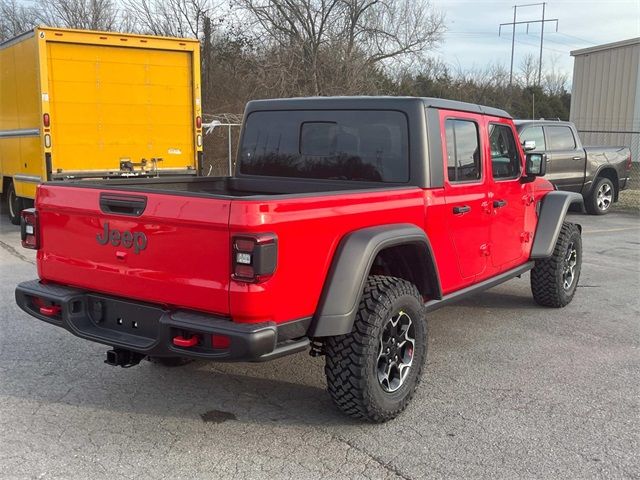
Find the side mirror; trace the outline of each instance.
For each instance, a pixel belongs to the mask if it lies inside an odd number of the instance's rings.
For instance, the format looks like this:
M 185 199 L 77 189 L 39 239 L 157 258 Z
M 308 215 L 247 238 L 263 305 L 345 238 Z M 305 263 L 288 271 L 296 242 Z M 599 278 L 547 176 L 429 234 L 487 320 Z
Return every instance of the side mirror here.
M 546 168 L 547 158 L 546 154 L 534 153 L 527 153 L 526 156 L 526 166 L 525 170 L 526 176 L 531 178 L 540 176 L 544 176 L 546 172 Z
M 536 148 L 536 144 L 535 140 L 526 140 L 523 144 L 523 148 L 525 152 L 535 150 Z

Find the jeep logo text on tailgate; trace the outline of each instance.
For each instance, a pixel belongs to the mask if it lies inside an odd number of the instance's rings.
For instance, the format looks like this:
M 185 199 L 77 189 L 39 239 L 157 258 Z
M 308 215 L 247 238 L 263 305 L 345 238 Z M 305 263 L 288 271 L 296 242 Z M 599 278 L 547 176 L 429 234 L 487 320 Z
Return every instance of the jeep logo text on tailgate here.
M 111 230 L 109 228 L 109 224 L 107 221 L 104 225 L 104 231 L 100 234 L 96 235 L 97 242 L 102 245 L 109 243 L 114 246 L 118 246 L 120 245 L 125 248 L 133 248 L 136 255 L 147 247 L 147 236 L 142 232 L 120 231 L 115 229 Z

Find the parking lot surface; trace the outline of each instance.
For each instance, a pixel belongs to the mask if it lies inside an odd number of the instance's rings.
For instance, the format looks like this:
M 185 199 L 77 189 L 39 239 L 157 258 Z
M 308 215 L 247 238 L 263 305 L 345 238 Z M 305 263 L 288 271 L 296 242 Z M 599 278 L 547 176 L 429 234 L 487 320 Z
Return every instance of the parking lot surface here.
M 343 416 L 333 407 L 325 388 L 322 360 L 303 353 L 263 364 L 215 364 L 198 362 L 172 369 L 145 362 L 129 370 L 104 365 L 106 347 L 79 339 L 64 331 L 29 317 L 15 306 L 13 293 L 16 283 L 36 278 L 33 252 L 20 248 L 19 231 L 2 217 L 0 224 L 0 478 L 237 478 L 640 478 L 640 216 L 614 212 L 606 217 L 570 216 L 583 226 L 584 260 L 579 288 L 572 304 L 561 310 L 539 308 L 531 298 L 528 275 L 429 315 L 429 351 L 423 381 L 411 405 L 398 419 L 383 425 L 363 424 Z

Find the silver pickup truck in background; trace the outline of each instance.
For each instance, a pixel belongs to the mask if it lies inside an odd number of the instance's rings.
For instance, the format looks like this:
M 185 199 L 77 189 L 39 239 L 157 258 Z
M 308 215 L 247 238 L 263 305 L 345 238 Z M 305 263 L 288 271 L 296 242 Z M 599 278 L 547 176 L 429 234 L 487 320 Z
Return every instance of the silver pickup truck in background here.
M 545 177 L 560 190 L 577 192 L 583 195 L 587 211 L 592 214 L 600 215 L 608 213 L 613 202 L 618 202 L 619 192 L 627 187 L 629 174 L 631 169 L 631 155 L 629 147 L 583 147 L 574 123 L 569 122 L 540 119 L 542 120 L 516 120 L 515 124 L 525 150 L 537 153 L 545 153 L 547 157 L 547 172 Z

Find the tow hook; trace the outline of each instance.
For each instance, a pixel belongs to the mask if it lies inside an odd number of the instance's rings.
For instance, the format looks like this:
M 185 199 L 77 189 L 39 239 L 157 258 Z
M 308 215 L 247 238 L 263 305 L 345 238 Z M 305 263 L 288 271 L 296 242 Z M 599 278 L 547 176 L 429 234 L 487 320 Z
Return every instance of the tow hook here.
M 139 364 L 141 360 L 145 357 L 145 355 L 127 350 L 121 349 L 115 348 L 117 349 L 108 350 L 106 353 L 106 357 L 105 363 L 109 365 L 116 366 L 120 366 L 124 368 L 129 368 Z
M 62 310 L 60 306 L 56 305 L 53 305 L 49 306 L 42 306 L 39 308 L 39 312 L 43 315 L 48 316 L 50 317 L 55 316 L 60 314 Z
M 184 348 L 189 348 L 198 345 L 199 341 L 199 337 L 197 335 L 193 335 L 192 337 L 186 338 L 182 336 L 177 336 L 173 338 L 173 345 Z

